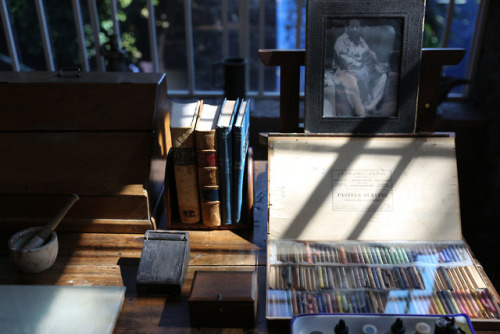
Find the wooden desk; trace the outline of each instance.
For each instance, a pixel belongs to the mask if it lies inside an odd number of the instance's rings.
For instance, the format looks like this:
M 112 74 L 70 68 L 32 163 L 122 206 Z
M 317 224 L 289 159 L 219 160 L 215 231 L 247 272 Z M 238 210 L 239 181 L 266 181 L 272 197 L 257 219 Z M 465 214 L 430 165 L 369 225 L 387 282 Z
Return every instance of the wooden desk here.
M 39 274 L 24 274 L 18 271 L 10 259 L 5 246 L 0 249 L 0 284 L 31 284 L 54 285 L 119 286 L 123 285 L 127 287 L 125 299 L 114 333 L 220 333 L 287 333 L 282 329 L 269 329 L 265 317 L 267 214 L 267 161 L 255 161 L 254 186 L 254 231 L 190 231 L 191 252 L 189 269 L 181 296 L 172 297 L 163 295 L 149 296 L 138 295 L 135 288 L 135 282 L 143 241 L 143 235 L 135 234 L 65 233 L 59 233 L 60 251 L 55 265 L 48 270 Z M 188 299 L 195 270 L 239 270 L 257 271 L 259 292 L 257 320 L 255 329 L 198 329 L 190 327 L 188 308 Z M 6 245 L 12 231 L 0 233 L 2 245 Z

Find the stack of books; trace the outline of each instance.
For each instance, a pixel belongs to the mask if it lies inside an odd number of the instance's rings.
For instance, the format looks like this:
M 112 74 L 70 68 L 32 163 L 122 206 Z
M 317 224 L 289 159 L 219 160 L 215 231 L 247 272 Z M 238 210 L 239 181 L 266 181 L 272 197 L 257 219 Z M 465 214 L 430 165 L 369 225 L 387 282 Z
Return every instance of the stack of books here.
M 249 143 L 249 133 L 251 100 L 243 99 L 231 100 L 225 99 L 221 105 L 206 104 L 202 101 L 185 103 L 177 102 L 172 102 L 171 109 L 171 120 L 170 124 L 172 140 L 173 163 L 180 223 L 188 224 L 202 224 L 206 226 L 214 226 L 240 224 L 245 222 L 242 217 L 244 174 Z

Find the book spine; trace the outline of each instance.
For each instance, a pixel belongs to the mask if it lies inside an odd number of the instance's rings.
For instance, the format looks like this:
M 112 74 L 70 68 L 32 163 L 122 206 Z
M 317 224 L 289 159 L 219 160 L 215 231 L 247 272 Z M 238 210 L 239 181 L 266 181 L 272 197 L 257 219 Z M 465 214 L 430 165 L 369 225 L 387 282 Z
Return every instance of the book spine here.
M 204 225 L 209 226 L 221 226 L 221 221 L 219 194 L 218 174 L 217 161 L 217 152 L 215 148 L 215 131 L 206 132 L 198 131 L 196 133 L 197 153 L 197 163 L 198 181 L 201 211 L 201 220 Z
M 223 226 L 232 224 L 232 180 L 232 132 L 230 127 L 219 127 L 217 130 L 217 141 L 218 149 L 217 147 L 219 175 L 219 194 L 221 209 L 221 218 Z
M 244 119 L 241 127 L 235 127 L 233 130 L 233 213 L 232 211 L 234 223 L 242 223 L 242 217 L 241 213 L 243 205 L 244 178 L 245 172 L 246 160 L 249 144 L 249 114 L 247 113 Z
M 192 141 L 193 146 L 189 147 L 172 147 L 174 166 L 174 170 L 177 194 L 177 198 L 180 220 L 183 223 L 189 224 L 198 223 L 200 220 L 200 207 L 199 203 L 197 174 L 195 154 L 194 141 Z
M 240 223 L 241 217 L 241 210 L 243 199 L 243 186 L 246 157 L 246 153 L 248 148 L 248 140 L 246 137 L 246 135 L 241 132 L 241 128 L 236 128 L 233 137 L 234 139 L 233 166 L 233 219 L 235 223 Z

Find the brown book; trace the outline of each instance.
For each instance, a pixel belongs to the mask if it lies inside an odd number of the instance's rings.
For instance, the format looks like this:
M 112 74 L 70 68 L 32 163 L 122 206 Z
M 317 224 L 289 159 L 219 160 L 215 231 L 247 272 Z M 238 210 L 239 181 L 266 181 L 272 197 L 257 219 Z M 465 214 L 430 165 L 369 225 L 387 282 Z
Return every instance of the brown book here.
M 220 105 L 203 104 L 199 114 L 199 120 L 195 129 L 197 163 L 198 181 L 201 208 L 202 224 L 209 226 L 217 226 L 221 225 L 221 221 L 219 196 L 218 168 L 217 164 L 216 137 L 215 132 L 216 124 L 220 110 Z
M 183 223 L 191 224 L 200 222 L 200 205 L 199 201 L 196 159 L 195 136 L 194 131 L 198 117 L 199 110 L 202 102 L 198 102 L 182 103 L 172 102 L 171 109 L 171 123 L 170 123 L 172 142 L 172 147 L 177 198 L 180 220 Z

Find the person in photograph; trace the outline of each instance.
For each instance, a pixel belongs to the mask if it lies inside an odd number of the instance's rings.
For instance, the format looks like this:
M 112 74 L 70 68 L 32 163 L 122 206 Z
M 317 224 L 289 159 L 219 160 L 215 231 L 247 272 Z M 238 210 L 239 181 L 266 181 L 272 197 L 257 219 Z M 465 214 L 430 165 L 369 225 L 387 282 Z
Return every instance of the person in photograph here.
M 377 55 L 369 46 L 361 35 L 361 23 L 359 19 L 350 19 L 347 23 L 344 33 L 336 39 L 334 44 L 333 61 L 333 75 L 330 85 L 335 85 L 336 99 L 335 106 L 330 106 L 335 110 L 336 116 L 354 116 L 361 117 L 378 116 L 384 97 L 385 89 L 388 78 L 388 66 L 383 64 L 378 60 Z M 340 101 L 339 100 L 339 92 L 344 92 Z

